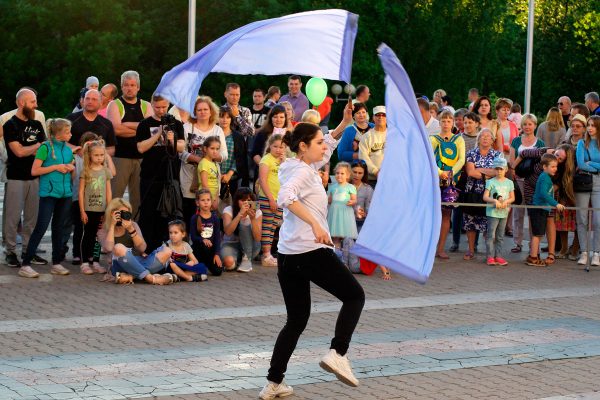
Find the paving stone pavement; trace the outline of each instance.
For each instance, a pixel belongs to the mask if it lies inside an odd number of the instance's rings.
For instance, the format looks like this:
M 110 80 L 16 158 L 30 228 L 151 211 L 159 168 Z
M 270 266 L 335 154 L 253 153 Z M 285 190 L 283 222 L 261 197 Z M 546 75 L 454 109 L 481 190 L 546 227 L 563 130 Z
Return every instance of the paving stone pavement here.
M 455 253 L 448 262 L 437 262 L 427 285 L 420 285 L 397 276 L 387 283 L 378 276 L 358 276 L 368 299 L 348 355 L 361 384 L 358 388 L 349 388 L 318 367 L 318 360 L 327 351 L 340 303 L 317 287 L 313 287 L 313 313 L 291 361 L 285 380 L 293 386 L 298 399 L 600 399 L 600 272 L 600 268 L 585 272 L 573 262 L 561 260 L 547 270 L 525 266 L 521 260 L 526 254 L 509 254 L 509 267 L 486 267 L 482 253 L 473 261 L 463 262 L 462 253 Z M 285 320 L 285 311 L 275 269 L 257 266 L 251 274 L 228 273 L 204 283 L 183 283 L 162 287 L 140 284 L 123 286 L 100 282 L 100 276 L 83 276 L 68 262 L 64 264 L 73 273 L 67 277 L 50 276 L 48 267 L 40 267 L 41 279 L 18 278 L 15 270 L 0 264 L 0 399 L 255 399 L 264 382 L 274 341 Z M 42 247 L 49 251 L 47 238 Z

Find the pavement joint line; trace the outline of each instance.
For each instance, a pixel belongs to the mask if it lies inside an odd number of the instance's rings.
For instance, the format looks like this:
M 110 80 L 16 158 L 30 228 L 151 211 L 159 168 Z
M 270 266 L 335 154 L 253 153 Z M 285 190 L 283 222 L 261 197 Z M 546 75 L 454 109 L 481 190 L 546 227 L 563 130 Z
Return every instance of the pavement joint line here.
M 40 319 L 12 320 L 0 322 L 0 333 L 29 332 L 45 331 L 49 330 L 99 328 L 119 326 L 131 326 L 152 325 L 164 323 L 196 322 L 223 319 L 264 317 L 271 316 L 286 315 L 285 305 L 278 305 L 207 309 L 195 309 L 180 311 L 157 312 L 58 318 Z M 564 287 L 562 288 L 474 292 L 455 294 L 451 294 L 371 300 L 366 301 L 364 310 L 403 309 L 510 301 L 517 301 L 547 299 L 554 299 L 568 297 L 586 297 L 600 295 L 600 287 Z M 339 301 L 313 303 L 311 313 L 322 313 L 337 312 L 341 306 Z

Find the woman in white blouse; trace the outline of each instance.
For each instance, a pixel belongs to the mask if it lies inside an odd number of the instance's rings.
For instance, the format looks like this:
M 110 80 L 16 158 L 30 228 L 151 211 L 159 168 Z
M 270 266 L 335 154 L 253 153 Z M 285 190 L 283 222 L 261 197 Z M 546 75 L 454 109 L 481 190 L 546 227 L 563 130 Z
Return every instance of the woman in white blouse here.
M 260 399 L 271 399 L 277 396 L 282 397 L 292 393 L 293 389 L 283 382 L 287 364 L 308 321 L 311 307 L 310 282 L 313 282 L 343 302 L 336 324 L 335 335 L 331 343 L 331 349 L 320 362 L 321 367 L 334 374 L 343 382 L 351 386 L 358 386 L 358 381 L 353 374 L 346 353 L 354 330 L 358 322 L 365 300 L 364 291 L 352 274 L 334 253 L 326 219 L 328 199 L 318 172 L 319 168 L 327 162 L 338 144 L 337 140 L 346 126 L 352 122 L 352 105 L 348 104 L 344 111 L 344 119 L 334 131 L 325 136 L 317 125 L 309 123 L 298 123 L 292 132 L 285 135 L 284 142 L 297 156 L 283 162 L 278 173 L 281 185 L 277 204 L 283 208 L 283 223 L 280 229 L 278 248 L 278 276 L 287 310 L 287 321 L 276 341 L 267 378 L 268 382 L 260 393 Z

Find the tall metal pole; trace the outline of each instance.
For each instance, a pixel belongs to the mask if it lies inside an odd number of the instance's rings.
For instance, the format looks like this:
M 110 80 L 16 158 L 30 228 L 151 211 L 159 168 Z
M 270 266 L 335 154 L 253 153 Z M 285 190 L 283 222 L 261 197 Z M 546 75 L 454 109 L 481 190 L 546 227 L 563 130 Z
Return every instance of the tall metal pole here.
M 529 0 L 529 13 L 528 17 L 527 40 L 526 63 L 525 88 L 524 109 L 525 113 L 530 113 L 531 88 L 532 70 L 533 46 L 534 20 L 535 0 Z
M 196 0 L 189 0 L 188 21 L 188 58 L 192 56 L 195 52 L 195 44 L 196 12 Z

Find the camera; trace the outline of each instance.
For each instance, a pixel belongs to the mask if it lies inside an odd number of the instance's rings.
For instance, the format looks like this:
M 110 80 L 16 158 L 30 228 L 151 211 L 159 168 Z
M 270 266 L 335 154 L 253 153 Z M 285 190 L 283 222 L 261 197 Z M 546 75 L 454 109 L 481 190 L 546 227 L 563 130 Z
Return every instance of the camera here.
M 132 213 L 128 211 L 122 210 L 119 214 L 121 219 L 124 220 L 128 221 L 131 220 L 132 216 Z
M 161 117 L 161 124 L 163 127 L 162 132 L 166 139 L 166 132 L 171 131 L 175 132 L 176 130 L 176 124 L 177 120 L 176 119 L 173 115 L 169 114 L 166 114 Z

